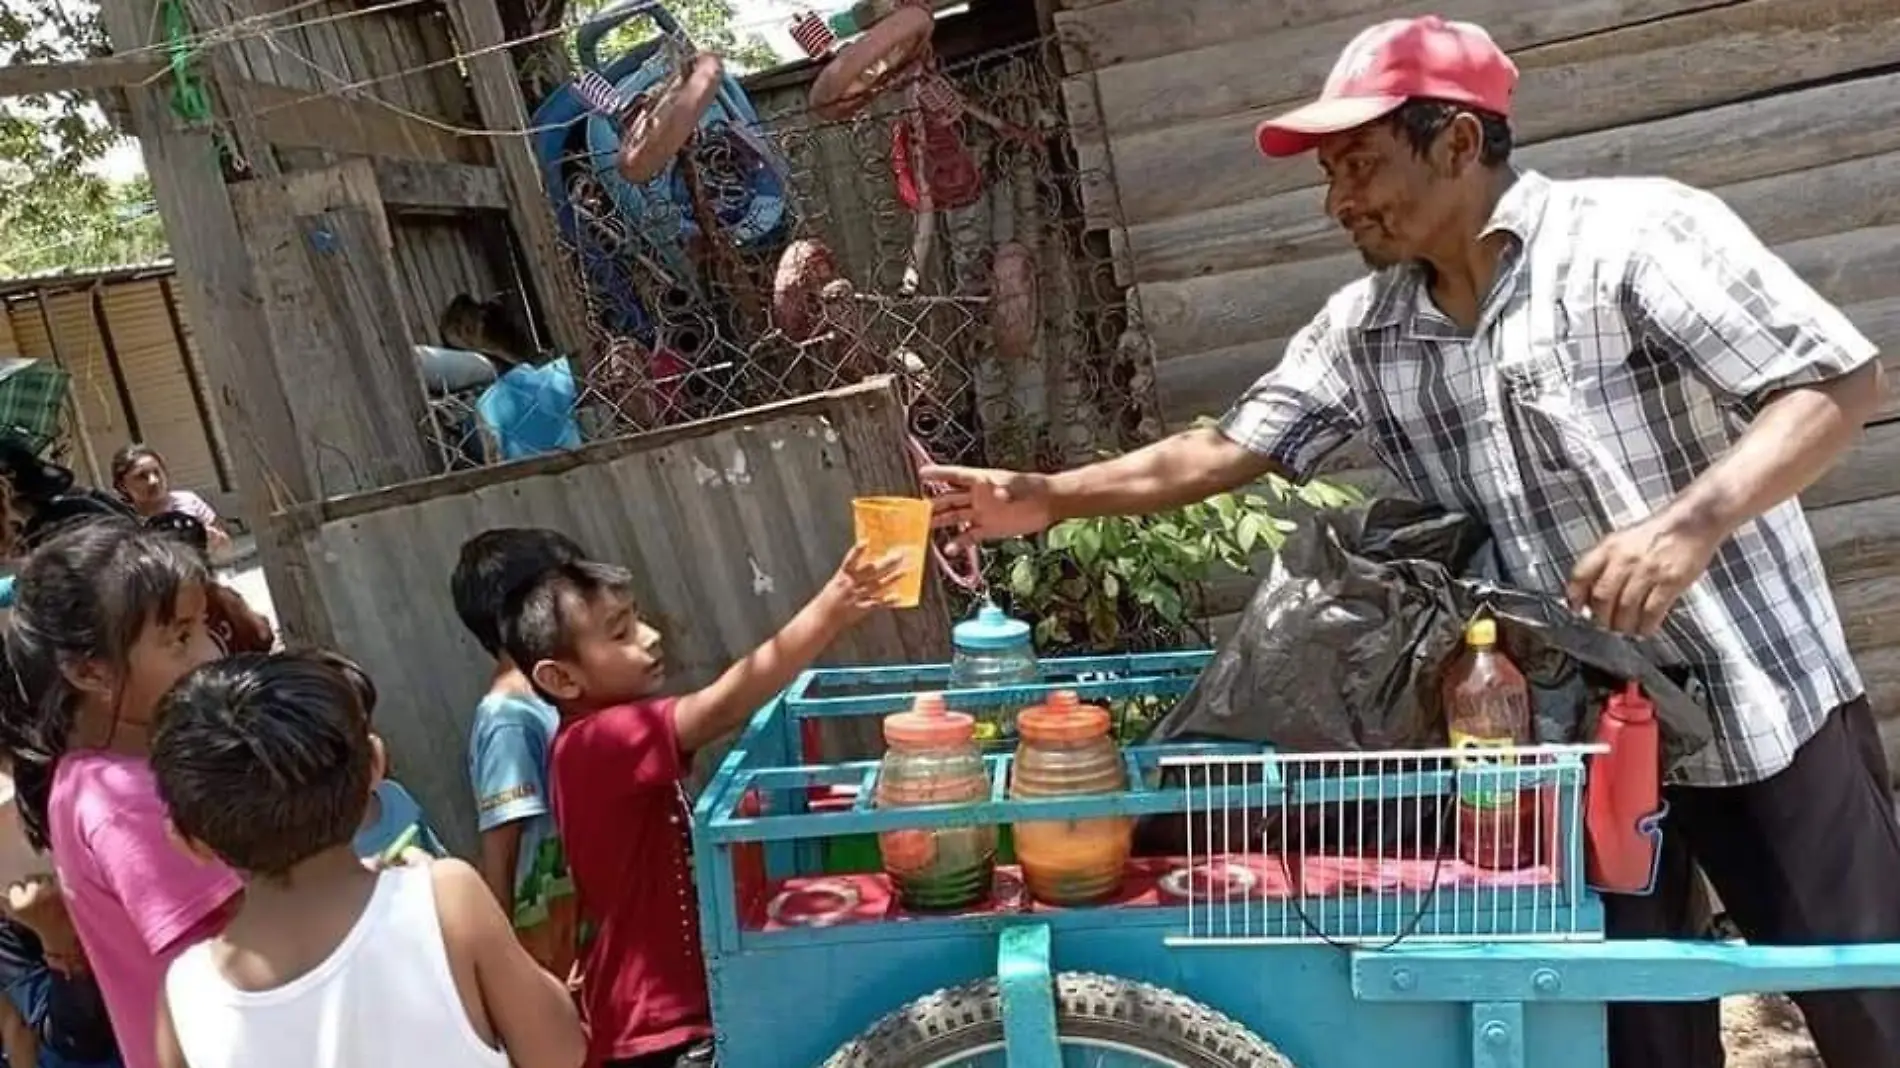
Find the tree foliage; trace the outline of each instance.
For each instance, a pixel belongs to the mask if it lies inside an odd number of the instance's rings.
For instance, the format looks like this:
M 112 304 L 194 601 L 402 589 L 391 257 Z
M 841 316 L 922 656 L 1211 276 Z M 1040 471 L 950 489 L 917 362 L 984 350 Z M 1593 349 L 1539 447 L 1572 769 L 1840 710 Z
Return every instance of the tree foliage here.
M 166 254 L 163 227 L 152 208 L 149 182 L 113 183 L 92 169 L 120 137 L 94 102 L 81 93 L 0 98 L 0 275 L 149 261 Z M 95 0 L 0 0 L 0 65 L 83 59 L 109 52 Z M 672 0 L 667 4 L 700 46 L 719 50 L 739 69 L 757 69 L 777 62 L 772 50 L 760 38 L 735 34 L 731 0 Z M 641 18 L 611 36 L 602 47 L 610 53 L 635 45 L 652 34 L 651 23 Z M 619 0 L 572 0 L 564 14 L 567 22 L 574 25 L 613 6 Z
M 89 170 L 119 139 L 95 104 L 80 94 L 37 94 L 0 100 L 0 275 L 68 268 L 84 268 L 157 258 L 166 252 L 162 228 L 150 207 L 150 187 L 144 181 L 116 184 Z M 0 0 L 0 65 L 81 59 L 106 52 L 105 43 L 92 0 Z
M 773 49 L 757 35 L 740 32 L 734 28 L 734 11 L 730 0 L 671 0 L 665 5 L 679 21 L 698 47 L 719 52 L 736 71 L 752 71 L 774 66 L 779 60 Z M 652 24 L 644 19 L 637 19 L 603 40 L 602 51 L 608 55 L 616 54 L 653 36 Z M 576 24 L 619 4 L 622 0 L 572 0 L 569 22 Z

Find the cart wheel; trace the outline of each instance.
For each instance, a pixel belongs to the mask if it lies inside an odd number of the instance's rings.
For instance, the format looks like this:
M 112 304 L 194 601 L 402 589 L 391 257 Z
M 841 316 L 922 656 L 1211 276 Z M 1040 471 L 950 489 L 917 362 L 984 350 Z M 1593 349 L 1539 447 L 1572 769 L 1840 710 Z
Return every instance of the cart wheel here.
M 636 185 L 651 181 L 671 164 L 698 128 L 700 120 L 713 102 L 723 74 L 723 66 L 717 54 L 703 52 L 697 55 L 683 77 L 657 101 L 635 114 L 622 133 L 622 145 L 617 160 L 617 168 L 622 177 Z
M 909 71 L 928 47 L 935 24 L 930 9 L 906 5 L 878 22 L 865 34 L 845 47 L 817 76 L 809 95 L 809 108 L 823 119 L 835 121 L 852 117 Z
M 1015 361 L 1028 357 L 1033 350 L 1039 326 L 1039 313 L 1034 258 L 1022 243 L 1011 241 L 998 246 L 993 258 L 990 317 L 993 340 L 998 356 Z
M 787 246 L 779 261 L 774 284 L 773 314 L 774 324 L 795 342 L 807 341 L 817 332 L 824 318 L 820 295 L 827 285 L 839 277 L 833 255 L 824 243 L 815 239 L 797 239 Z
M 1057 1020 L 1064 1065 L 1112 1064 L 1126 1068 L 1294 1068 L 1293 1063 L 1240 1024 L 1199 1003 L 1161 988 L 1115 977 L 1064 972 L 1055 976 Z M 1001 1002 L 995 978 L 930 994 L 892 1013 L 832 1055 L 823 1068 L 1001 1068 L 1005 1063 Z

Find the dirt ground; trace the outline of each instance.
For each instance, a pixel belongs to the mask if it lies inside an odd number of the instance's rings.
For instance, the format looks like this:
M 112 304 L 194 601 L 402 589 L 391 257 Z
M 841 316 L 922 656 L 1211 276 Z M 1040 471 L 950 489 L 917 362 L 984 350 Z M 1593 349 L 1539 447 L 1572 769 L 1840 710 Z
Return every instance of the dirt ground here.
M 1724 1004 L 1725 1043 L 1728 1051 L 1727 1068 L 1819 1068 L 1822 1064 L 1807 1035 L 1798 1010 L 1787 998 L 1778 995 L 1731 999 Z

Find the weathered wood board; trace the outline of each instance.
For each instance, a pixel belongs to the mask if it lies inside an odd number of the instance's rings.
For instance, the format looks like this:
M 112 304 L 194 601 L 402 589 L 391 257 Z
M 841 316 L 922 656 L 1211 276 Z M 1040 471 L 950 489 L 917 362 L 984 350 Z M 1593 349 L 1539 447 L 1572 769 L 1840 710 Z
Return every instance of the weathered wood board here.
M 1761 99 L 1529 146 L 1514 157 L 1521 165 L 1561 178 L 1633 174 L 1661 175 L 1720 192 L 1759 229 L 1767 229 L 1785 214 L 1814 220 L 1829 211 L 1861 212 L 1870 219 L 1900 209 L 1886 192 L 1869 203 L 1846 202 L 1870 197 L 1866 180 L 1900 183 L 1900 175 L 1880 175 L 1876 167 L 1892 168 L 1900 145 L 1900 74 L 1889 74 L 1765 97 Z M 1142 223 L 1111 233 L 1119 245 L 1118 265 L 1138 282 L 1184 278 L 1327 254 L 1348 248 L 1345 234 L 1324 212 L 1321 187 L 1313 185 L 1214 209 Z M 1820 184 L 1794 197 L 1771 179 L 1798 171 Z M 1854 165 L 1855 161 L 1878 156 L 1883 163 Z
M 1526 144 L 1694 111 L 1796 85 L 1883 66 L 1900 52 L 1900 10 L 1888 0 L 1746 0 L 1524 49 L 1513 56 L 1524 72 L 1515 103 L 1516 133 Z M 1264 161 L 1256 150 L 1252 131 L 1261 119 L 1310 95 L 1360 19 L 1327 29 L 1295 32 L 1258 42 L 1246 60 L 1255 77 L 1274 77 L 1290 66 L 1319 64 L 1294 94 L 1258 87 L 1237 110 L 1207 116 L 1149 114 L 1146 128 L 1119 134 L 1112 116 L 1092 122 L 1093 99 L 1108 99 L 1115 68 L 1093 74 L 1088 93 L 1070 91 L 1064 98 L 1085 134 L 1098 124 L 1112 133 L 1112 158 L 1083 158 L 1085 202 L 1096 226 L 1128 225 L 1232 204 L 1314 184 L 1312 160 Z M 1179 77 L 1207 88 L 1242 77 L 1199 62 L 1180 62 Z M 1090 138 L 1078 136 L 1078 152 L 1088 156 Z M 1460 13 L 1460 3 L 1439 5 L 1448 16 Z

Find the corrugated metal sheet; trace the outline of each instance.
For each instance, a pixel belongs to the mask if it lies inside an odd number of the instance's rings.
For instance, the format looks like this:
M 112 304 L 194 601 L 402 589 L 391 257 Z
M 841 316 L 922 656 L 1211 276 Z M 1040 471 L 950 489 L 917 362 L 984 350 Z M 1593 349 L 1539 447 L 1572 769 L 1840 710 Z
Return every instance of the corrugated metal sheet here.
M 220 427 L 206 426 L 192 393 L 187 361 L 194 357 L 179 345 L 166 304 L 164 277 L 102 282 L 97 287 L 139 425 L 139 437 L 165 454 L 175 485 L 198 492 L 215 502 L 226 499 L 212 449 L 223 448 Z M 73 395 L 84 439 L 73 443 L 73 465 L 83 479 L 91 480 L 84 452 L 89 447 L 105 479 L 112 452 L 133 440 L 132 422 L 121 402 L 93 307 L 91 287 L 47 293 L 46 304 L 58 342 L 57 352 L 42 315 L 38 294 L 29 292 L 10 297 L 0 318 L 0 351 L 11 349 L 20 355 L 60 360 L 73 376 Z M 179 323 L 189 329 L 181 306 Z
M 99 294 L 138 418 L 140 438 L 163 455 L 175 486 L 208 493 L 219 488 L 219 479 L 209 437 L 199 412 L 160 281 L 151 280 L 103 287 Z M 95 445 L 106 449 L 106 442 L 95 439 Z M 109 448 L 124 444 L 116 439 Z
M 851 498 L 866 493 L 914 492 L 896 396 L 882 382 L 736 417 L 596 446 L 580 453 L 462 474 L 312 506 L 272 520 L 306 581 L 305 596 L 321 617 L 301 626 L 363 663 L 382 693 L 376 719 L 396 762 L 396 773 L 421 799 L 455 849 L 473 847 L 474 813 L 464 765 L 470 715 L 493 667 L 454 616 L 447 582 L 461 543 L 483 529 L 538 525 L 564 531 L 599 558 L 631 568 L 641 605 L 662 628 L 676 685 L 702 684 L 777 630 L 832 574 L 852 540 Z M 873 619 L 837 646 L 833 663 L 941 659 L 948 651 L 947 604 L 934 580 L 924 608 Z

